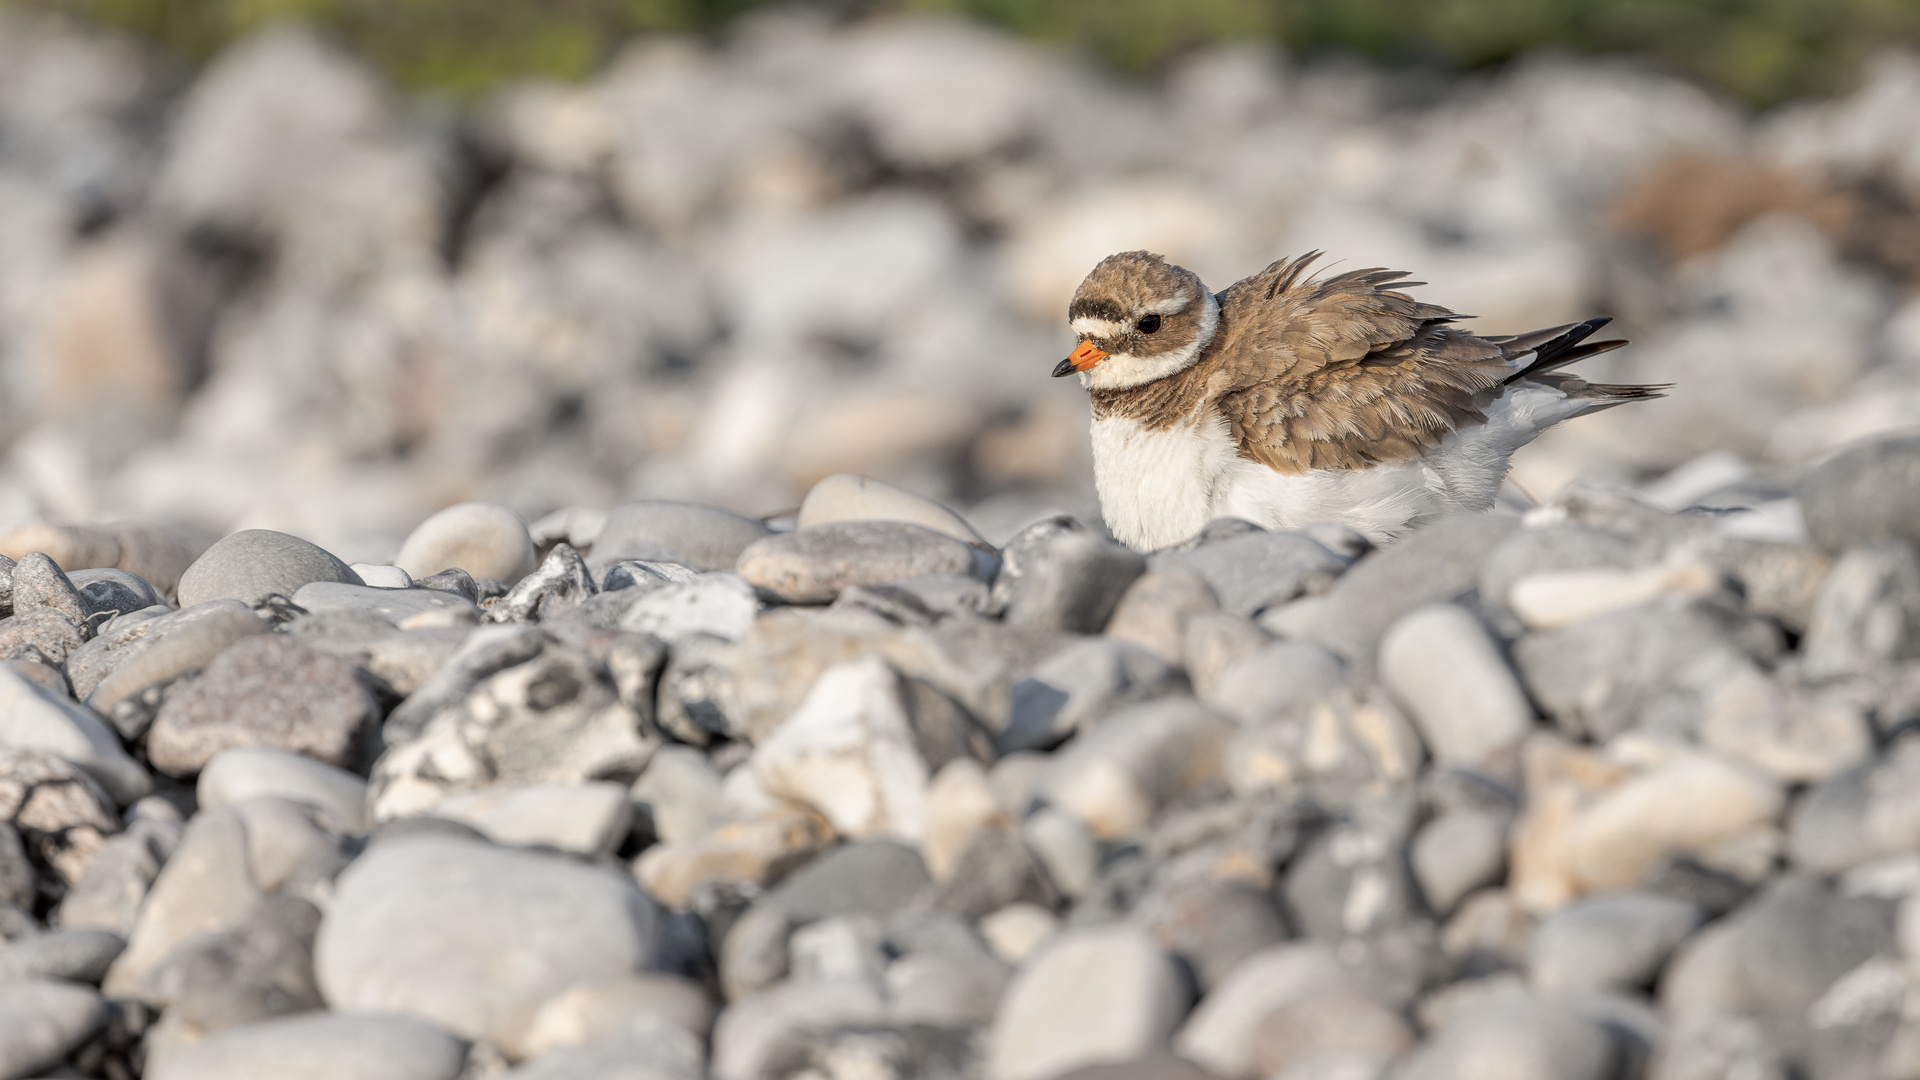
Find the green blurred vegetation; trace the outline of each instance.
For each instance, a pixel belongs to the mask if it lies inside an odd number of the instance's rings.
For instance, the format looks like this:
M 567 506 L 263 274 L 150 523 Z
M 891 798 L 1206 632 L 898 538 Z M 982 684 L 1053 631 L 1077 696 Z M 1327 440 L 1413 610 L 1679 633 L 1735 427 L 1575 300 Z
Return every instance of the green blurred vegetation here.
M 1920 46 L 1920 0 L 813 0 L 850 16 L 895 8 L 965 14 L 1004 25 L 1035 39 L 1081 44 L 1127 70 L 1149 70 L 1182 50 L 1213 40 L 1272 39 L 1297 52 L 1347 51 L 1389 62 L 1464 69 L 1484 68 L 1541 46 L 1577 52 L 1638 55 L 1758 104 L 1843 88 L 1864 57 L 1889 44 Z M 138 34 L 190 60 L 202 59 L 238 36 L 272 20 L 300 16 L 330 28 L 406 85 L 472 95 L 505 78 L 526 75 L 576 77 L 591 71 L 621 41 L 635 34 L 665 31 L 716 32 L 734 17 L 771 0 L 0 0 L 4 4 L 56 9 Z

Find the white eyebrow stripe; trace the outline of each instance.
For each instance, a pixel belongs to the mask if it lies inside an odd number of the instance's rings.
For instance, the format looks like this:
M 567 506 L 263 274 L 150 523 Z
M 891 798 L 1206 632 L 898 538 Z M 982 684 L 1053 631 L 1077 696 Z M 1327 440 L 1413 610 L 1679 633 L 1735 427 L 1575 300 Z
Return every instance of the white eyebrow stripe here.
M 1147 312 L 1165 316 L 1180 313 L 1193 301 L 1190 292 L 1182 291 L 1169 298 L 1149 306 Z
M 1130 328 L 1127 324 L 1090 316 L 1082 316 L 1071 320 L 1070 326 L 1074 333 L 1082 337 L 1117 337 L 1127 332 Z

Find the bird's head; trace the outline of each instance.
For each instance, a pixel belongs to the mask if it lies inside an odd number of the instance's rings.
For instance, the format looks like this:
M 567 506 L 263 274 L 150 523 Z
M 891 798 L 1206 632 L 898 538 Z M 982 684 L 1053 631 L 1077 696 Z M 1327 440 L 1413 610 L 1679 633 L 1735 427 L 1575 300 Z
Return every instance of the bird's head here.
M 1110 256 L 1100 262 L 1080 285 L 1069 307 L 1070 326 L 1081 339 L 1072 354 L 1051 372 L 1056 378 L 1078 371 L 1083 385 L 1092 389 L 1123 389 L 1165 378 L 1194 364 L 1218 326 L 1219 305 L 1197 275 L 1152 253 L 1134 250 Z

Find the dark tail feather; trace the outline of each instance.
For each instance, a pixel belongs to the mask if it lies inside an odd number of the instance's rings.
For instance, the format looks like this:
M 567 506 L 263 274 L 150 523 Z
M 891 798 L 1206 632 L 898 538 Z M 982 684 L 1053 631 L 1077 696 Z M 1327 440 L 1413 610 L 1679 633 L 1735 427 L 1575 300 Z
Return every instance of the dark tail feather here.
M 1534 376 L 1533 381 L 1555 388 L 1571 399 L 1585 399 L 1591 403 L 1581 410 L 1581 416 L 1630 402 L 1663 398 L 1672 384 L 1654 384 L 1640 385 L 1591 383 L 1570 374 L 1547 372 Z
M 1507 384 L 1539 376 L 1583 359 L 1621 347 L 1628 342 L 1618 339 L 1582 345 L 1584 340 L 1610 322 L 1611 318 L 1599 317 L 1565 327 L 1558 327 L 1525 335 L 1518 335 L 1500 345 L 1511 356 L 1531 349 L 1536 356 L 1528 366 L 1505 379 Z M 1554 334 L 1551 338 L 1540 340 L 1543 335 Z

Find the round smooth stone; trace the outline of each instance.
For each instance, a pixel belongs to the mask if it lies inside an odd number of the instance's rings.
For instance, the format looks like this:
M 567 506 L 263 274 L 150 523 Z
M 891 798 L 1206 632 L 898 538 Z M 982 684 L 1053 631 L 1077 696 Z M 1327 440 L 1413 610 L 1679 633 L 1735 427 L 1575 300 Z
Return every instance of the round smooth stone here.
M 534 570 L 537 555 L 526 522 L 512 510 L 498 504 L 471 502 L 447 507 L 425 520 L 407 537 L 392 564 L 417 580 L 455 567 L 477 578 L 494 580 L 511 585 Z
M 216 542 L 181 575 L 178 592 L 179 605 L 184 608 L 210 600 L 235 599 L 251 605 L 274 593 L 291 598 L 303 585 L 317 581 L 365 584 L 344 561 L 306 540 L 280 532 L 256 529 L 233 533 Z

